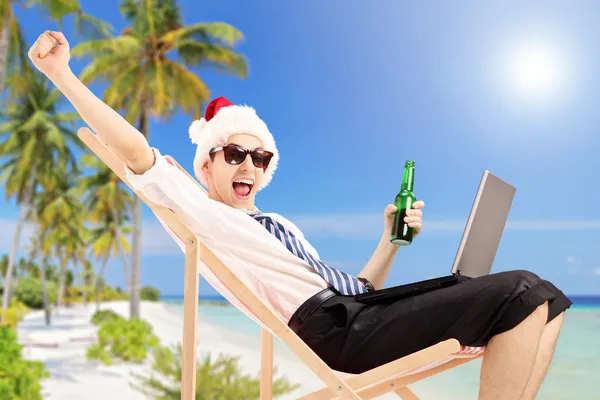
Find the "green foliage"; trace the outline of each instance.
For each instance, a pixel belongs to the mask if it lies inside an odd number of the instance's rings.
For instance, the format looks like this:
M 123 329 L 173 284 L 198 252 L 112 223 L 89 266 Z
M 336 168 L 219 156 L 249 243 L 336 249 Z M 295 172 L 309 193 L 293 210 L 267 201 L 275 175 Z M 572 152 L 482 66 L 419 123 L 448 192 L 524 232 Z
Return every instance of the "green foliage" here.
M 34 309 L 43 309 L 43 296 L 41 282 L 42 280 L 27 276 L 20 279 L 15 295 L 17 299 L 28 307 Z M 56 301 L 58 290 L 56 283 L 52 281 L 47 281 L 46 283 L 48 294 L 48 300 L 50 304 L 54 304 Z
M 110 301 L 127 300 L 128 298 L 128 294 L 118 289 L 116 289 L 107 285 L 102 287 L 101 300 L 102 301 Z
M 141 300 L 154 301 L 159 301 L 160 299 L 160 293 L 159 289 L 153 287 L 147 286 L 141 288 L 141 294 L 140 292 Z
M 40 380 L 49 376 L 49 374 L 42 362 L 36 361 L 31 361 L 23 359 L 21 354 L 22 346 L 18 344 L 17 337 L 15 330 L 9 327 L 4 326 L 0 328 L 0 399 L 33 400 L 42 400 Z
M 99 326 L 106 321 L 117 319 L 119 319 L 123 320 L 124 318 L 119 314 L 110 309 L 108 310 L 100 310 L 94 313 L 91 319 L 92 324 Z
M 0 309 L 0 326 L 7 326 L 12 328 L 16 328 L 17 324 L 22 320 L 25 315 L 29 310 L 24 304 L 14 297 L 13 297 L 10 304 L 9 308 L 5 309 Z M 0 399 L 3 399 L 2 395 Z
M 159 344 L 158 338 L 154 335 L 152 326 L 146 321 L 136 318 L 127 320 L 119 316 L 106 317 L 109 315 L 104 313 L 104 317 L 97 317 L 98 319 L 105 318 L 101 323 L 97 335 L 97 342 L 88 347 L 86 353 L 86 357 L 90 360 L 98 360 L 105 365 L 110 365 L 116 361 L 133 362 L 142 362 L 146 358 L 148 353 L 151 349 Z
M 211 357 L 208 353 L 202 361 L 197 363 L 196 384 L 196 391 L 195 400 L 248 400 L 260 398 L 260 375 L 254 378 L 241 372 L 237 363 L 240 357 L 219 355 L 215 361 L 211 361 Z M 164 347 L 160 347 L 154 350 L 153 354 L 152 375 L 144 376 L 132 373 L 138 382 L 131 385 L 150 399 L 161 400 L 179 400 L 181 396 L 181 345 L 179 345 L 176 352 Z M 300 388 L 298 384 L 291 384 L 284 378 L 275 378 L 273 382 L 273 397 L 276 398 Z M 277 371 L 274 367 L 274 376 Z

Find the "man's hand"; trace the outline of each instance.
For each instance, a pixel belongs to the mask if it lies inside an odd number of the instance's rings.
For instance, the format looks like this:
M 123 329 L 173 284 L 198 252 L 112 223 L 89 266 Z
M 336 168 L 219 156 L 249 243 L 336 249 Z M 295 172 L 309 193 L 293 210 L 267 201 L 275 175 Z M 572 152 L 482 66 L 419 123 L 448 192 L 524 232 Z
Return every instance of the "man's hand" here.
M 54 31 L 44 31 L 38 38 L 29 50 L 28 55 L 34 66 L 50 79 L 54 78 L 69 70 L 69 65 L 70 54 L 69 45 L 65 37 L 62 33 Z
M 412 209 L 408 210 L 405 219 L 409 226 L 414 229 L 413 239 L 418 236 L 422 228 L 422 209 L 424 206 L 424 202 L 420 200 L 412 204 Z M 385 238 L 389 238 L 391 234 L 393 215 L 397 208 L 394 204 L 390 204 L 384 209 L 385 229 L 384 234 Z

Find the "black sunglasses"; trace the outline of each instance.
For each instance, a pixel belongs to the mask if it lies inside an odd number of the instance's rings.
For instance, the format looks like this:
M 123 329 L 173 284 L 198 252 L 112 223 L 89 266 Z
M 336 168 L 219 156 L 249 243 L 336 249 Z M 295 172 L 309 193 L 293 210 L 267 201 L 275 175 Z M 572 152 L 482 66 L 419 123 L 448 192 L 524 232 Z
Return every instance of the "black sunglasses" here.
M 254 166 L 266 170 L 273 156 L 273 153 L 269 151 L 261 149 L 248 150 L 234 144 L 230 144 L 228 145 L 214 148 L 210 150 L 209 154 L 213 154 L 219 151 L 223 151 L 225 160 L 228 164 L 235 165 L 241 164 L 245 160 L 247 155 L 250 155 Z

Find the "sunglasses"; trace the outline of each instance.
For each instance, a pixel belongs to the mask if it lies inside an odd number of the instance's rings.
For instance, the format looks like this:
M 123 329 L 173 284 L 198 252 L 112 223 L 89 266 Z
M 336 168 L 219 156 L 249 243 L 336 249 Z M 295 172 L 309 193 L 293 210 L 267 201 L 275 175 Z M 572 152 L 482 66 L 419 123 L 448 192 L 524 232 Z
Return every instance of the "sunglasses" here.
M 272 152 L 261 149 L 248 150 L 233 144 L 214 148 L 209 153 L 210 155 L 219 151 L 223 151 L 225 160 L 228 164 L 235 165 L 241 164 L 246 159 L 247 155 L 250 155 L 254 166 L 266 170 L 273 156 Z

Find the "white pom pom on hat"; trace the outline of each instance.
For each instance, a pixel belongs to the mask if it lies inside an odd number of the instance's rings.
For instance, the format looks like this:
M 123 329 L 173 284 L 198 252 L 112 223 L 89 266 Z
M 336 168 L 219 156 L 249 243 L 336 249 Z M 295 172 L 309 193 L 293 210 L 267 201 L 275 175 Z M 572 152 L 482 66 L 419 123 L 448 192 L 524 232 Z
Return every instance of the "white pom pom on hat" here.
M 197 144 L 199 143 L 201 137 L 200 135 L 203 129 L 206 124 L 206 120 L 204 117 L 199 120 L 196 120 L 191 123 L 189 130 L 189 135 L 192 142 L 192 143 Z
M 210 158 L 209 152 L 212 148 L 217 147 L 225 143 L 229 137 L 235 134 L 248 134 L 257 137 L 262 143 L 264 149 L 273 152 L 273 156 L 267 169 L 264 173 L 262 185 L 256 190 L 259 191 L 267 186 L 270 182 L 278 164 L 279 156 L 273 136 L 266 125 L 257 115 L 255 110 L 248 106 L 235 105 L 222 96 L 211 101 L 206 110 L 204 117 L 191 123 L 189 129 L 189 136 L 192 142 L 197 145 L 194 163 L 194 172 L 201 184 L 207 187 L 207 177 L 202 168 Z

